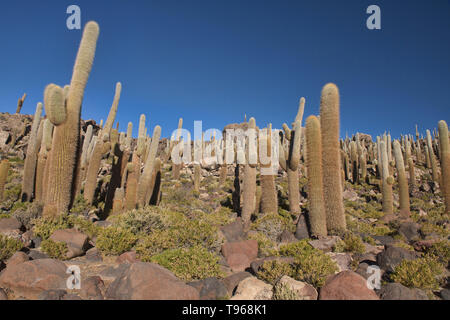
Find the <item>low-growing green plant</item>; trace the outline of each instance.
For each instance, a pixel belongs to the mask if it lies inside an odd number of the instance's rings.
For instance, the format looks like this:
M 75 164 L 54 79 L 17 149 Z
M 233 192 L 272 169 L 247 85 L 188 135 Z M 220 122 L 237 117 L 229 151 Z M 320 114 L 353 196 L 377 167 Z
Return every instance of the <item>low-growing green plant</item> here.
M 83 195 L 80 194 L 75 197 L 74 202 L 70 211 L 70 213 L 78 215 L 85 215 L 90 212 L 89 211 L 91 207 L 89 205 L 86 201 Z
M 38 236 L 43 240 L 45 240 L 49 238 L 53 232 L 57 230 L 74 228 L 79 231 L 87 235 L 88 237 L 93 238 L 98 234 L 100 228 L 95 225 L 90 221 L 81 216 L 71 215 L 61 215 L 56 217 L 43 217 L 36 219 L 32 220 L 33 230 L 34 234 Z
M 130 231 L 116 226 L 109 226 L 111 227 L 104 228 L 99 231 L 96 242 L 96 246 L 100 251 L 106 255 L 119 255 L 130 250 L 135 244 L 138 238 Z
M 288 285 L 284 283 L 278 282 L 274 287 L 273 300 L 301 300 L 301 299 L 298 293 L 292 290 Z
M 307 239 L 293 243 L 284 245 L 281 246 L 279 251 L 281 255 L 294 257 L 294 262 L 293 266 L 295 271 L 294 278 L 300 281 L 304 281 L 318 288 L 323 286 L 327 277 L 335 273 L 339 270 L 337 265 L 330 257 L 320 250 L 314 248 L 308 244 Z
M 281 233 L 285 230 L 289 231 L 294 232 L 295 226 L 292 222 L 292 219 L 286 217 L 279 214 L 275 214 L 266 214 L 260 217 L 252 224 L 251 229 L 262 233 L 266 236 L 273 241 L 277 241 L 277 239 Z
M 33 231 L 34 235 L 38 236 L 43 240 L 47 240 L 51 236 L 54 231 L 58 230 L 71 228 L 67 215 L 61 215 L 57 217 L 43 217 L 36 219 L 32 220 L 33 227 Z
M 365 246 L 363 242 L 360 237 L 349 232 L 347 233 L 346 233 L 343 239 L 338 241 L 337 242 L 334 249 L 335 252 L 344 252 L 359 253 L 361 254 L 365 252 Z
M 277 256 L 278 254 L 277 243 L 273 241 L 263 234 L 264 233 L 254 232 L 256 233 L 251 233 L 248 237 L 248 239 L 252 240 L 256 240 L 258 243 L 258 255 L 261 257 Z
M 426 255 L 435 259 L 439 262 L 445 267 L 450 263 L 450 240 L 445 239 L 435 243 L 426 251 Z
M 43 252 L 44 252 L 50 257 L 54 259 L 65 260 L 67 259 L 67 256 L 68 248 L 66 243 L 58 241 L 58 242 L 54 241 L 50 239 L 48 239 L 41 242 L 41 248 Z
M 166 227 L 166 225 L 162 216 L 159 211 L 154 210 L 150 207 L 146 207 L 141 209 L 133 210 L 117 215 L 112 216 L 110 220 L 114 222 L 114 224 L 124 229 L 127 229 L 136 235 L 141 234 L 149 234 L 153 230 L 158 229 L 162 229 Z
M 293 267 L 288 263 L 283 261 L 273 260 L 268 260 L 270 261 L 265 261 L 258 271 L 256 276 L 260 279 L 264 281 L 273 285 L 279 281 L 284 275 L 292 277 L 295 275 L 295 271 Z
M 0 234 L 0 260 L 6 260 L 10 258 L 14 253 L 22 249 L 24 244 L 20 241 L 6 236 L 2 234 Z
M 153 256 L 150 260 L 150 262 L 156 263 L 166 268 L 174 273 L 177 277 L 186 281 L 200 280 L 211 277 L 216 277 L 220 278 L 224 276 L 220 268 L 218 256 L 208 251 L 207 249 L 200 246 L 195 246 L 191 248 L 186 248 L 166 250 L 160 254 Z
M 0 219 L 9 218 L 11 218 L 11 215 L 7 213 L 1 213 L 0 215 Z
M 413 260 L 404 260 L 399 265 L 394 268 L 394 272 L 390 276 L 392 280 L 410 288 L 416 288 L 428 290 L 437 290 L 439 287 L 440 281 L 439 277 L 444 273 L 444 267 L 437 261 L 429 257 L 425 257 Z

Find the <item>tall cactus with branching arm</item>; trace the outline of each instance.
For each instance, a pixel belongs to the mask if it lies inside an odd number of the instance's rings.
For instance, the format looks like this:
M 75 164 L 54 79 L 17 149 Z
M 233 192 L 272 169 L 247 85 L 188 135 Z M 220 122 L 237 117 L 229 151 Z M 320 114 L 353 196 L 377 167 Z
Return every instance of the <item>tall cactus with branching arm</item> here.
M 289 143 L 288 144 L 289 150 L 285 150 L 283 143 L 280 143 L 279 154 L 280 159 L 279 161 L 282 168 L 287 171 L 288 179 L 288 192 L 289 206 L 291 214 L 299 215 L 300 211 L 299 173 L 298 170 L 300 159 L 301 136 L 302 130 L 301 125 L 304 113 L 305 99 L 301 97 L 299 105 L 299 109 L 295 121 L 292 125 L 292 130 L 290 130 L 286 124 L 283 124 L 286 139 Z
M 143 172 L 140 178 L 138 186 L 137 195 L 138 205 L 141 207 L 148 205 L 152 194 L 153 190 L 150 190 L 150 184 L 155 160 L 161 134 L 161 127 L 157 125 L 154 129 L 152 138 L 149 149 L 149 154 L 147 157 Z
M 327 229 L 329 233 L 338 232 L 342 232 L 346 230 L 346 223 L 343 202 L 343 191 L 341 177 L 339 133 L 340 123 L 340 104 L 339 91 L 336 85 L 330 83 L 324 86 L 321 97 L 320 108 L 321 135 L 322 139 L 322 157 L 324 194 Z
M 49 159 L 50 163 L 48 183 L 48 188 L 46 195 L 44 210 L 43 214 L 55 216 L 67 212 L 72 201 L 73 192 L 72 188 L 77 164 L 80 130 L 80 123 L 81 105 L 83 100 L 84 92 L 93 63 L 99 31 L 99 25 L 95 22 L 88 22 L 85 27 L 75 63 L 72 78 L 68 92 L 67 99 L 65 99 L 64 94 L 57 104 L 46 110 L 49 119 L 55 126 L 51 154 Z M 62 94 L 59 90 L 52 94 Z
M 115 119 L 120 98 L 121 92 L 121 84 L 119 81 L 116 86 L 114 99 L 106 122 L 104 127 L 101 131 L 101 135 L 97 141 L 94 147 L 93 154 L 88 167 L 86 177 L 86 181 L 84 191 L 84 198 L 88 204 L 92 204 L 94 199 L 95 192 L 97 185 L 97 179 L 98 173 L 101 163 L 103 156 L 110 151 L 111 147 L 111 142 L 110 140 L 112 127 Z

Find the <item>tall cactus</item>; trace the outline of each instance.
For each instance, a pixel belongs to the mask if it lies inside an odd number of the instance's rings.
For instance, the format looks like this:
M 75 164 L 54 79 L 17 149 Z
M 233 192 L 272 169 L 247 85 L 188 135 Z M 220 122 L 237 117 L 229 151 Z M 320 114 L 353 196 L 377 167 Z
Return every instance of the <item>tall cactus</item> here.
M 22 108 L 27 95 L 25 92 L 24 94 L 20 99 L 19 97 L 16 110 L 16 114 L 20 114 Z
M 154 164 L 161 134 L 161 127 L 157 125 L 154 129 L 149 149 L 149 154 L 147 157 L 143 172 L 141 176 L 139 181 L 137 194 L 138 204 L 140 207 L 144 207 L 149 203 L 153 190 L 150 190 L 150 183 Z
M 10 166 L 9 160 L 5 159 L 0 162 L 0 201 L 2 201 L 4 197 L 5 184 L 6 184 L 7 179 Z
M 83 100 L 84 92 L 93 63 L 99 31 L 99 25 L 95 22 L 88 22 L 85 27 L 77 56 L 67 97 L 58 104 L 48 110 L 46 105 L 46 112 L 50 120 L 55 126 L 51 154 L 49 159 L 50 163 L 48 183 L 48 191 L 46 195 L 44 210 L 43 214 L 55 216 L 67 212 L 72 201 L 73 192 L 72 188 L 74 180 L 74 174 L 76 170 L 79 142 L 81 105 Z M 56 119 L 61 121 L 53 122 L 51 118 Z M 56 90 L 53 94 L 57 94 Z
M 386 216 L 393 214 L 393 203 L 392 186 L 394 182 L 393 177 L 389 173 L 389 167 L 386 145 L 384 141 L 380 141 L 380 147 L 381 171 L 382 169 L 381 176 L 382 202 L 383 213 L 384 212 Z
M 320 108 L 320 117 L 321 127 L 323 178 L 324 194 L 327 229 L 329 233 L 338 232 L 342 232 L 346 230 L 346 223 L 343 202 L 343 196 L 341 178 L 340 155 L 339 135 L 340 119 L 340 104 L 339 91 L 336 85 L 330 83 L 324 86 L 321 97 Z
M 260 168 L 261 202 L 261 212 L 265 214 L 278 212 L 278 202 L 273 170 L 272 155 L 272 127 L 270 123 L 266 130 L 266 134 L 260 135 L 260 139 L 266 139 L 267 153 L 269 160 L 269 164 L 261 164 Z
M 48 185 L 44 183 L 46 179 L 45 170 L 47 163 L 49 153 L 51 149 L 52 141 L 53 125 L 49 119 L 45 119 L 43 123 L 43 134 L 37 163 L 36 174 L 35 195 L 36 201 L 43 202 L 44 189 Z
M 439 136 L 440 145 L 441 163 L 441 168 L 442 174 L 441 172 L 442 190 L 444 195 L 446 208 L 446 213 L 450 213 L 450 156 L 449 135 L 447 123 L 443 120 L 438 122 Z
M 321 131 L 320 122 L 316 116 L 309 116 L 306 121 L 306 141 L 307 145 L 306 154 L 306 162 L 308 173 L 308 179 L 307 190 L 308 194 L 309 220 L 311 228 L 311 235 L 316 237 L 325 236 L 327 235 L 327 229 L 323 185 L 322 158 L 322 152 Z M 297 226 L 300 227 L 300 222 Z
M 94 147 L 93 154 L 88 167 L 86 175 L 86 179 L 84 191 L 84 198 L 88 204 L 92 204 L 94 199 L 95 192 L 97 185 L 97 178 L 103 156 L 108 153 L 111 149 L 111 142 L 110 142 L 112 126 L 114 122 L 116 115 L 121 93 L 121 84 L 119 81 L 116 86 L 114 99 L 106 122 L 103 129 L 101 131 L 101 135 L 98 139 Z
M 24 167 L 24 171 L 22 183 L 22 201 L 31 201 L 34 194 L 35 180 L 36 169 L 37 161 L 37 154 L 41 145 L 38 145 L 38 132 L 41 120 L 42 108 L 42 103 L 38 103 L 34 116 L 29 139 Z
M 297 115 L 295 121 L 292 125 L 292 130 L 290 130 L 286 124 L 282 124 L 285 132 L 285 136 L 288 142 L 289 151 L 284 150 L 283 144 L 280 144 L 279 153 L 281 167 L 287 171 L 288 179 L 288 194 L 289 206 L 291 214 L 297 215 L 300 213 L 299 198 L 300 193 L 299 190 L 299 173 L 298 171 L 300 159 L 300 149 L 302 137 L 302 130 L 301 125 L 304 113 L 305 99 L 301 97 Z
M 242 220 L 245 226 L 248 227 L 251 219 L 251 214 L 255 212 L 256 206 L 256 180 L 257 148 L 257 144 L 256 123 L 253 117 L 249 121 L 248 128 L 249 132 L 248 136 L 248 140 L 246 152 L 247 156 L 247 161 L 244 168 L 243 193 L 243 203 L 241 215 L 242 216 Z
M 426 139 L 428 150 L 428 154 L 431 166 L 432 172 L 432 177 L 433 181 L 437 182 L 439 181 L 437 169 L 436 158 L 433 149 L 431 134 L 429 130 L 426 130 L 427 137 Z
M 408 183 L 405 170 L 401 147 L 399 142 L 396 139 L 393 143 L 395 161 L 397 169 L 398 176 L 399 190 L 400 215 L 404 217 L 410 217 L 410 200 L 409 196 Z

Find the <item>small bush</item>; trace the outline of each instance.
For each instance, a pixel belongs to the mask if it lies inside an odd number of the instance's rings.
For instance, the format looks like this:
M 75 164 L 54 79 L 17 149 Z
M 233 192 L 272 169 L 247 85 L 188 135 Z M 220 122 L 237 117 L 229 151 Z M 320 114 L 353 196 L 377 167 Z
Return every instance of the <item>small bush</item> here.
M 289 263 L 281 261 L 274 260 L 270 260 L 263 263 L 263 265 L 258 269 L 257 277 L 262 280 L 273 285 L 276 283 L 285 275 L 292 277 L 295 275 L 295 271 L 293 267 Z
M 107 255 L 119 255 L 130 250 L 133 247 L 137 240 L 137 237 L 131 232 L 129 230 L 114 226 L 100 229 L 96 242 L 96 247 L 103 253 Z
M 158 229 L 162 229 L 166 226 L 160 214 L 151 210 L 147 208 L 143 208 L 145 209 L 133 210 L 124 213 L 120 215 L 112 216 L 112 221 L 118 226 L 131 232 L 136 235 L 141 234 L 149 234 L 153 230 Z
M 365 246 L 360 237 L 351 233 L 346 233 L 343 239 L 344 240 L 339 240 L 336 244 L 335 248 L 335 252 L 346 252 L 359 253 L 361 254 L 365 252 Z
M 43 217 L 33 220 L 32 223 L 34 225 L 33 229 L 33 233 L 39 237 L 43 240 L 47 240 L 51 236 L 54 231 L 58 230 L 71 228 L 67 215 L 62 215 L 57 217 Z
M 199 280 L 211 277 L 222 277 L 224 276 L 220 268 L 219 261 L 219 257 L 200 246 L 196 246 L 188 249 L 187 248 L 167 250 L 151 258 L 150 261 L 158 264 L 173 272 L 177 277 L 185 281 L 190 281 Z
M 278 255 L 278 251 L 276 242 L 273 241 L 263 234 L 258 232 L 259 233 L 253 233 L 248 236 L 248 239 L 252 240 L 256 240 L 258 243 L 258 255 L 261 257 L 265 257 L 274 256 Z
M 91 208 L 86 201 L 83 195 L 80 194 L 75 197 L 74 202 L 70 211 L 70 213 L 77 215 L 82 215 L 84 216 L 88 214 Z
M 1 213 L 0 215 L 0 219 L 11 218 L 11 215 L 7 213 Z
M 38 236 L 43 240 L 48 239 L 54 231 L 58 230 L 74 228 L 90 237 L 92 239 L 97 235 L 100 228 L 95 225 L 81 216 L 69 215 L 61 215 L 57 217 L 43 217 L 36 219 L 32 220 L 31 224 L 34 225 L 33 230 L 34 234 Z
M 288 230 L 293 232 L 295 227 L 290 219 L 286 217 L 282 216 L 278 214 L 267 214 L 257 219 L 254 223 L 253 222 L 251 229 L 262 233 L 266 236 L 273 241 L 277 241 L 278 236 L 285 230 Z
M 297 292 L 294 291 L 289 288 L 289 286 L 284 283 L 278 282 L 274 287 L 273 301 L 274 300 L 301 300 L 301 299 Z
M 418 288 L 428 290 L 437 290 L 439 287 L 439 278 L 445 270 L 442 265 L 434 259 L 426 257 L 414 260 L 405 260 L 395 267 L 394 271 L 391 276 L 392 280 L 410 288 Z
M 10 258 L 14 253 L 22 249 L 23 247 L 23 243 L 18 240 L 8 237 L 2 234 L 0 234 L 0 260 L 6 260 Z
M 309 245 L 306 239 L 301 241 L 281 246 L 279 251 L 281 255 L 294 257 L 294 268 L 295 272 L 293 278 L 300 281 L 305 281 L 317 288 L 322 287 L 324 284 L 327 277 L 337 272 L 338 268 L 335 262 L 330 257 L 320 250 L 316 249 Z
M 56 242 L 50 239 L 49 239 L 42 241 L 41 246 L 42 251 L 44 252 L 50 257 L 54 259 L 65 260 L 67 259 L 67 255 L 68 249 L 67 244 L 63 242 Z
M 432 257 L 445 266 L 449 265 L 450 257 L 450 240 L 443 240 L 433 244 L 426 252 L 427 256 Z
M 42 216 L 42 212 L 43 208 L 42 204 L 36 203 L 38 202 L 34 202 L 30 204 L 28 203 L 22 207 L 18 208 L 14 211 L 13 216 L 24 225 L 27 229 L 31 229 L 32 227 L 32 221 Z

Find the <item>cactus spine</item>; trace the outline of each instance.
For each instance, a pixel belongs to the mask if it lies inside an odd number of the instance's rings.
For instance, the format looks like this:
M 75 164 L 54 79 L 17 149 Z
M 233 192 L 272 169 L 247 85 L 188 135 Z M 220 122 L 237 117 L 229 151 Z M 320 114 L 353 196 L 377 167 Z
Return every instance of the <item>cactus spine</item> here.
M 337 86 L 333 84 L 326 84 L 322 91 L 320 106 L 320 117 L 321 127 L 323 178 L 324 195 L 327 229 L 329 233 L 338 232 L 342 232 L 346 230 L 346 223 L 344 211 L 342 189 L 340 159 L 339 130 L 339 107 L 339 92 Z
M 440 148 L 441 160 L 441 170 L 442 190 L 444 195 L 446 208 L 446 213 L 450 213 L 450 155 L 449 136 L 447 123 L 445 121 L 441 120 L 438 125 L 439 133 Z
M 85 27 L 75 63 L 71 83 L 68 92 L 66 101 L 58 105 L 58 109 L 49 111 L 46 105 L 46 110 L 48 117 L 54 110 L 64 115 L 62 123 L 53 123 L 56 127 L 54 131 L 51 154 L 49 160 L 50 162 L 48 184 L 48 191 L 46 195 L 44 210 L 43 215 L 58 215 L 67 212 L 71 203 L 73 194 L 72 188 L 77 161 L 80 131 L 80 123 L 81 105 L 83 100 L 84 92 L 92 66 L 96 49 L 96 45 L 99 33 L 99 28 L 97 22 L 88 22 Z
M 316 116 L 310 116 L 306 121 L 306 141 L 307 145 L 306 154 L 306 162 L 308 173 L 308 182 L 307 186 L 309 211 L 309 220 L 311 228 L 311 236 L 318 237 L 327 235 L 327 229 L 325 207 L 324 201 L 323 184 L 322 161 L 322 147 L 320 122 Z
M 34 116 L 29 139 L 24 167 L 24 171 L 22 183 L 22 201 L 31 201 L 34 194 L 35 180 L 36 169 L 37 161 L 37 154 L 39 150 L 40 146 L 38 142 L 38 133 L 41 120 L 42 108 L 42 103 L 38 103 Z
M 399 142 L 396 139 L 393 143 L 395 161 L 397 169 L 398 176 L 399 190 L 400 215 L 406 217 L 410 217 L 410 203 L 408 186 L 408 182 L 406 176 L 404 164 L 401 147 Z M 411 160 L 411 158 L 408 159 Z

